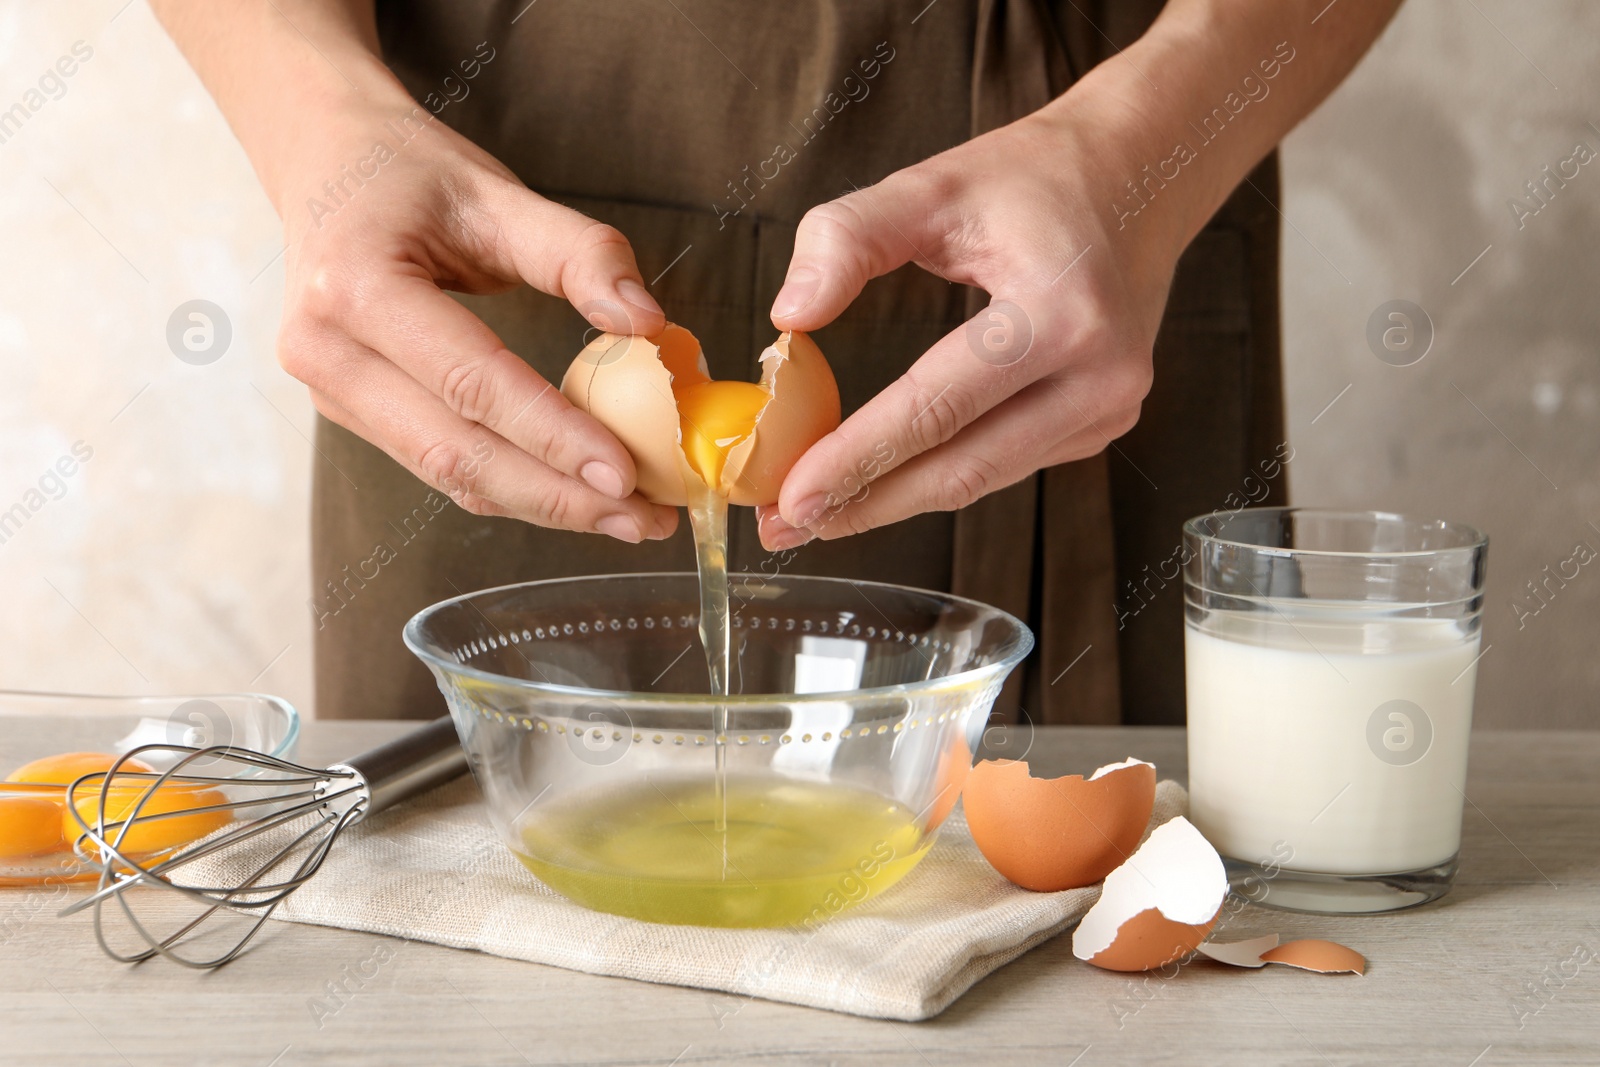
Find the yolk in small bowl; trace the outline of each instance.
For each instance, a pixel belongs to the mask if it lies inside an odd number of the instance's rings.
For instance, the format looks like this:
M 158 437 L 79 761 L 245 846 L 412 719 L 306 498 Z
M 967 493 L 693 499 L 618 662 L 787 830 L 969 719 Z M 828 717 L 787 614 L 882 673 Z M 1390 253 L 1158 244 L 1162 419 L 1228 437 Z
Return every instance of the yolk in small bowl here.
M 135 821 L 115 847 L 123 854 L 163 853 L 182 847 L 226 825 L 232 818 L 229 810 L 213 811 L 194 810 L 227 803 L 227 797 L 220 791 L 189 786 L 164 784 L 150 793 L 147 787 L 113 785 L 106 795 L 104 812 L 107 839 L 115 843 L 123 828 L 111 825 L 132 816 Z M 90 826 L 96 826 L 101 815 L 101 798 L 99 785 L 78 790 L 72 801 L 80 817 Z M 76 840 L 83 832 L 77 820 L 70 812 L 64 815 L 64 833 L 69 841 Z M 148 792 L 149 798 L 140 803 Z
M 69 786 L 82 776 L 107 772 L 119 757 L 108 753 L 74 752 L 45 757 L 18 768 L 0 786 L 0 861 L 15 861 L 68 850 L 83 836 L 83 828 L 67 805 Z M 152 789 L 153 780 L 142 776 L 155 773 L 147 763 L 129 758 L 106 792 L 105 821 L 111 825 L 132 815 L 137 820 L 117 846 L 123 854 L 143 856 L 169 853 L 209 834 L 232 821 L 231 810 L 206 811 L 200 809 L 227 804 L 228 798 L 222 791 L 198 785 L 168 782 Z M 72 803 L 85 822 L 94 827 L 100 819 L 102 778 L 89 779 L 72 792 Z M 114 841 L 121 828 L 108 825 L 107 835 Z M 19 884 L 5 878 L 0 884 Z
M 0 860 L 8 860 L 52 852 L 64 847 L 62 802 L 58 797 L 39 795 L 0 795 Z

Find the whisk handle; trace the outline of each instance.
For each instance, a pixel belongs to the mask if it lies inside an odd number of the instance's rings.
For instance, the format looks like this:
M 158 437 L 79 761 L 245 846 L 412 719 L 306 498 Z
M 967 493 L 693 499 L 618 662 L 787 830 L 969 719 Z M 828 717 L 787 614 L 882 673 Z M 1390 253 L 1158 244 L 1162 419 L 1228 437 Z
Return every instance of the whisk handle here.
M 468 769 L 468 761 L 451 718 L 444 716 L 422 727 L 352 758 L 337 766 L 356 771 L 367 785 L 366 814 L 371 814 L 454 778 Z

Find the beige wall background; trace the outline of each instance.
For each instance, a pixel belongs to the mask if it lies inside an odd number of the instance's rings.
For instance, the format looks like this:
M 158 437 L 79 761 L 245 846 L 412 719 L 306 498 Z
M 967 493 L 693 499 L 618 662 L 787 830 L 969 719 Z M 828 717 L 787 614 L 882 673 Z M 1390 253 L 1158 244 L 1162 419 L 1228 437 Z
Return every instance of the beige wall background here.
M 72 76 L 47 84 L 42 103 L 0 149 L 0 513 L 22 503 L 28 518 L 0 546 L 0 687 L 116 692 L 271 690 L 312 711 L 307 531 L 312 412 L 301 388 L 276 367 L 272 346 L 282 293 L 278 224 L 220 115 L 140 0 L 89 0 L 69 5 L 0 0 L 0 113 L 19 101 L 80 42 Z M 1600 672 L 1600 565 L 1575 563 L 1579 543 L 1600 551 L 1600 266 L 1600 161 L 1584 167 L 1520 225 L 1507 205 L 1547 164 L 1555 169 L 1581 142 L 1600 153 L 1600 16 L 1581 0 L 1412 0 L 1354 77 L 1285 144 L 1284 271 L 1292 491 L 1297 502 L 1382 508 L 1457 518 L 1486 527 L 1493 540 L 1478 714 L 1483 725 L 1591 725 Z M 1400 367 L 1379 360 L 1365 339 L 1372 312 L 1396 298 L 1417 303 L 1432 321 L 1432 345 L 1420 362 Z M 169 317 L 194 298 L 218 304 L 232 328 L 228 350 L 208 365 L 182 363 L 166 344 Z
M 1477 710 L 1481 725 L 1600 726 L 1600 560 L 1579 564 L 1600 548 L 1600 208 L 1600 11 L 1585 0 L 1411 0 L 1349 81 L 1286 144 L 1284 267 L 1289 428 L 1297 456 L 1290 469 L 1295 502 L 1391 509 L 1457 519 L 1485 528 L 1492 540 Z M 1420 305 L 1433 324 L 1433 346 L 1418 363 L 1400 368 L 1376 359 L 1365 338 L 1370 315 L 1396 298 Z M 1555 172 L 1581 142 L 1597 156 L 1540 205 L 1524 188 L 1548 165 Z M 1519 220 L 1507 203 L 1514 198 L 1540 210 Z

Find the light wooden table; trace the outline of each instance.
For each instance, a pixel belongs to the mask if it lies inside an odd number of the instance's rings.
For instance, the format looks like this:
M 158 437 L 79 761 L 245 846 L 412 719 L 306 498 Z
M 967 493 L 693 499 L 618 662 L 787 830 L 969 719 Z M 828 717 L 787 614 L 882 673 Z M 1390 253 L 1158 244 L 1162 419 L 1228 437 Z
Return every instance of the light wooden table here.
M 1435 905 L 1391 916 L 1338 918 L 1295 915 L 1246 906 L 1228 926 L 1229 939 L 1269 932 L 1341 940 L 1370 957 L 1365 978 L 1316 976 L 1282 968 L 1243 972 L 1200 961 L 1167 980 L 1101 972 L 1071 958 L 1069 937 L 1061 936 L 987 978 L 938 1018 L 921 1024 L 888 1023 L 759 1001 L 720 1021 L 711 993 L 594 976 L 361 933 L 272 922 L 254 950 L 218 972 L 196 973 L 158 961 L 130 969 L 100 956 L 85 916 L 58 920 L 44 890 L 0 889 L 0 1062 L 23 1064 L 272 1064 L 686 1064 L 705 1063 L 916 1065 L 1040 1062 L 1059 1064 L 1433 1064 L 1474 1067 L 1520 1064 L 1600 1064 L 1600 732 L 1481 733 L 1474 738 L 1461 873 L 1455 892 Z M 1184 777 L 1183 734 L 1177 729 L 1048 728 L 1030 739 L 1036 772 L 1077 773 L 1131 754 L 1156 761 L 1164 777 Z M 404 723 L 308 723 L 299 755 L 311 763 L 340 759 L 401 730 Z M 0 736 L 0 766 L 34 725 L 13 720 L 13 736 Z M 313 1011 L 313 1001 L 327 1004 L 329 982 L 349 987 L 334 1014 Z M 376 953 L 389 958 L 361 981 Z

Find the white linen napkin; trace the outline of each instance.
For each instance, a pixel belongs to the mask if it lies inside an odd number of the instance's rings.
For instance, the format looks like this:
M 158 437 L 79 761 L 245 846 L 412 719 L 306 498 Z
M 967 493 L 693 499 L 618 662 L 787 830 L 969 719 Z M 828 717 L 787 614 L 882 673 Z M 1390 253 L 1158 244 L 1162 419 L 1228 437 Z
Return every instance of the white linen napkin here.
M 937 1015 L 981 978 L 1079 921 L 1098 896 L 1100 886 L 1038 894 L 1010 884 L 987 863 L 971 839 L 961 810 L 951 813 L 929 855 L 893 889 L 812 928 L 730 929 L 661 925 L 594 912 L 569 901 L 538 882 L 493 833 L 474 782 L 466 777 L 371 817 L 340 837 L 320 872 L 274 912 L 278 919 L 385 934 L 593 973 L 724 991 L 731 1012 L 746 998 L 763 998 L 864 1016 L 913 1021 Z M 1175 781 L 1160 782 L 1148 831 L 1187 810 L 1187 794 Z M 248 856 L 197 863 L 191 876 L 197 884 L 226 884 L 248 866 Z

